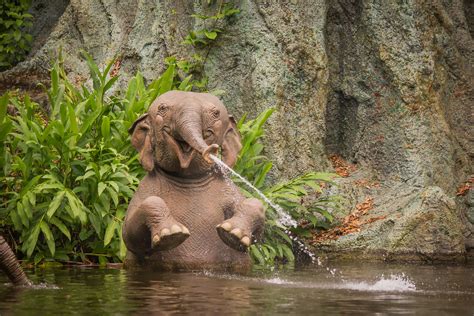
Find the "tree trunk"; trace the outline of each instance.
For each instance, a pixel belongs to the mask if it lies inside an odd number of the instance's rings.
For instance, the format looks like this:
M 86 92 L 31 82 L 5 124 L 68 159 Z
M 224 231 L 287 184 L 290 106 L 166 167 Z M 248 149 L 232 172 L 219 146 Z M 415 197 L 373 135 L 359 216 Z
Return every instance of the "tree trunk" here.
M 4 271 L 12 282 L 16 285 L 30 285 L 31 283 L 22 269 L 17 260 L 13 252 L 3 237 L 4 236 L 0 236 L 0 269 Z

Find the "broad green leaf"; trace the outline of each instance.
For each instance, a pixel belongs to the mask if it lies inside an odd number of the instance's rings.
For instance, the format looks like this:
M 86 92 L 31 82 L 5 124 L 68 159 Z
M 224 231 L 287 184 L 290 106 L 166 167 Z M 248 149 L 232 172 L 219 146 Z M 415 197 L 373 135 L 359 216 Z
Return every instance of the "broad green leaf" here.
M 96 172 L 94 170 L 90 170 L 88 171 L 84 174 L 85 175 L 79 176 L 77 177 L 75 181 L 83 181 L 91 177 L 96 175 Z
M 292 251 L 287 245 L 283 244 L 281 246 L 285 256 L 289 261 L 294 261 L 294 255 Z
M 258 245 L 251 245 L 250 248 L 250 252 L 253 257 L 257 259 L 257 261 L 261 264 L 265 264 L 265 260 L 263 256 L 258 248 Z
M 63 200 L 65 192 L 63 191 L 59 191 L 55 196 L 51 202 L 46 213 L 50 220 L 58 208 L 61 204 Z
M 120 192 L 119 185 L 114 181 L 107 181 L 107 184 L 112 187 L 115 191 L 115 192 L 119 193 Z
M 12 130 L 13 124 L 11 120 L 7 118 L 4 122 L 0 121 L 0 142 L 6 141 L 5 140 L 7 136 L 10 132 Z
M 213 31 L 204 31 L 205 36 L 210 39 L 212 40 L 216 39 L 217 35 L 218 35 L 217 32 Z
M 116 222 L 113 220 L 111 220 L 106 229 L 104 237 L 104 246 L 107 246 L 110 242 L 114 234 L 115 230 L 117 227 L 117 222 Z
M 54 256 L 55 250 L 55 243 L 54 238 L 50 229 L 46 222 L 42 221 L 40 223 L 40 228 L 43 233 L 43 237 L 44 236 L 51 254 Z
M 25 243 L 26 249 L 26 253 L 28 258 L 31 257 L 32 254 L 36 246 L 40 230 L 40 229 L 39 225 L 36 225 L 30 234 L 26 242 Z
M 110 89 L 119 78 L 118 76 L 114 76 L 116 77 L 112 77 L 105 85 L 103 91 L 104 93 Z
M 189 75 L 182 81 L 178 87 L 178 90 L 185 91 L 187 91 L 188 87 L 191 86 L 190 81 L 192 79 L 192 75 Z
M 125 244 L 122 238 L 122 234 L 119 233 L 120 239 L 119 257 L 122 261 L 124 260 L 127 252 L 127 249 Z M 119 228 L 119 232 L 121 231 L 121 228 Z
M 69 202 L 69 206 L 73 216 L 76 218 L 79 218 L 83 223 L 84 221 L 84 212 L 82 208 L 82 204 L 78 198 L 69 190 L 65 192 L 65 194 Z
M 158 95 L 160 95 L 171 90 L 172 89 L 175 72 L 175 65 L 171 64 L 166 71 L 162 74 L 160 82 L 160 86 L 158 91 Z
M 109 194 L 112 199 L 114 203 L 114 204 L 116 208 L 119 202 L 119 200 L 117 192 L 112 189 L 112 188 L 107 186 L 106 188 L 109 193 Z
M 77 134 L 79 130 L 78 127 L 77 121 L 74 109 L 73 108 L 69 103 L 68 105 L 68 109 L 69 121 L 70 127 L 73 132 L 73 133 Z
M 71 236 L 70 232 L 64 223 L 56 217 L 54 217 L 50 219 L 50 223 L 56 226 L 68 239 L 69 240 L 71 240 Z
M 89 214 L 89 220 L 91 223 L 95 231 L 97 236 L 102 237 L 101 235 L 102 227 L 103 223 L 102 222 L 101 217 L 97 216 L 93 214 Z M 95 203 L 94 205 L 96 205 Z
M 105 117 L 102 117 L 101 131 L 102 136 L 106 141 L 110 136 L 110 118 L 107 116 L 103 116 Z
M 89 68 L 90 74 L 92 78 L 93 82 L 93 88 L 95 89 L 99 89 L 101 84 L 100 80 L 101 76 L 101 73 L 97 65 L 94 61 L 92 57 L 86 52 L 85 51 L 81 51 L 81 52 L 84 57 Z
M 108 261 L 107 257 L 106 257 L 102 255 L 100 255 L 99 257 L 98 255 L 99 265 L 102 266 L 107 266 L 105 265 L 109 262 Z
M 0 124 L 2 124 L 6 116 L 8 106 L 9 96 L 9 92 L 5 93 L 0 97 Z
M 107 186 L 106 185 L 104 182 L 99 182 L 98 185 L 98 196 L 100 197 L 105 189 L 106 189 Z

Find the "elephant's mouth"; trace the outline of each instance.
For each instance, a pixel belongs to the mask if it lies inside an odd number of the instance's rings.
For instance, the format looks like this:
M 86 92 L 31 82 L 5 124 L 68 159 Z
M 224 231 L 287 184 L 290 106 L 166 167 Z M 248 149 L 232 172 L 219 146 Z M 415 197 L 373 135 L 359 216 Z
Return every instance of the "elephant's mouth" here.
M 188 144 L 188 143 L 183 140 L 176 140 L 176 141 L 180 147 L 183 153 L 188 153 L 194 149 Z
M 166 132 L 164 134 L 169 145 L 178 157 L 180 163 L 180 167 L 184 169 L 188 168 L 196 153 L 196 151 L 193 147 L 183 140 L 177 140 Z

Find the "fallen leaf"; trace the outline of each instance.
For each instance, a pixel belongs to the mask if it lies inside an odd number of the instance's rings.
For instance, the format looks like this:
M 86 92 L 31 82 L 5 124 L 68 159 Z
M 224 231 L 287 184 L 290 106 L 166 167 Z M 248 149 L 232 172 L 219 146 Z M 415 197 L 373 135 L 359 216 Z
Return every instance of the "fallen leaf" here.
M 364 201 L 356 205 L 354 211 L 352 212 L 343 219 L 341 225 L 319 233 L 313 236 L 311 243 L 314 244 L 321 241 L 328 240 L 336 240 L 341 236 L 356 232 L 360 232 L 362 225 L 368 224 L 385 218 L 386 216 L 373 217 L 364 221 L 360 218 L 366 214 L 373 209 L 374 205 L 373 201 L 374 201 L 373 197 L 367 197 Z
M 348 163 L 341 157 L 337 155 L 332 155 L 331 157 L 330 155 L 330 160 L 337 174 L 342 177 L 347 177 L 351 174 L 350 173 L 355 171 L 356 170 L 355 166 Z
M 472 177 L 468 179 L 467 182 L 463 183 L 458 189 L 456 193 L 457 196 L 462 196 L 466 195 L 471 188 L 474 181 L 474 177 Z

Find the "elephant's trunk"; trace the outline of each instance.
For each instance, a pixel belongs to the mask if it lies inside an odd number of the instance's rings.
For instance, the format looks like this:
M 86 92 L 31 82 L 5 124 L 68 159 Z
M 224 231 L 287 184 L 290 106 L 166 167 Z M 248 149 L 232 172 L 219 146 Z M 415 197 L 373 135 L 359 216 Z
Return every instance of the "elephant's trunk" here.
M 210 156 L 211 154 L 216 155 L 218 148 L 217 144 L 208 145 L 203 138 L 201 113 L 191 107 L 182 111 L 182 114 L 179 115 L 180 119 L 176 123 L 177 139 L 181 138 L 185 143 L 181 142 L 182 151 L 187 152 L 193 149 L 201 154 L 208 163 L 212 163 L 213 161 Z M 190 164 L 188 163 L 183 164 L 183 160 L 180 158 L 181 167 L 186 167 Z
M 13 252 L 3 237 L 4 236 L 0 236 L 0 270 L 4 271 L 12 282 L 16 285 L 31 285 L 31 283 L 22 269 L 17 260 Z

